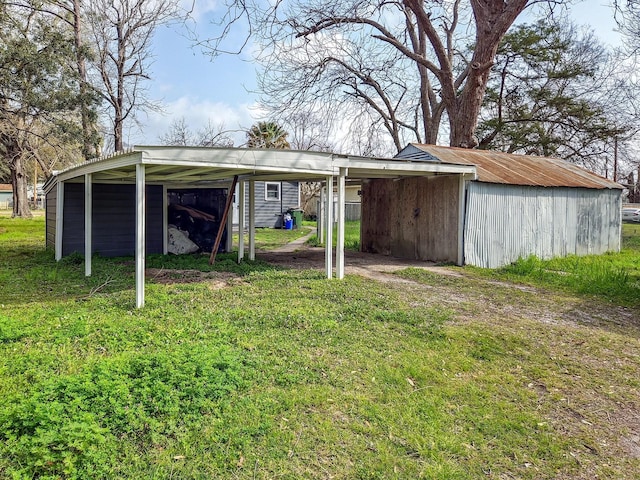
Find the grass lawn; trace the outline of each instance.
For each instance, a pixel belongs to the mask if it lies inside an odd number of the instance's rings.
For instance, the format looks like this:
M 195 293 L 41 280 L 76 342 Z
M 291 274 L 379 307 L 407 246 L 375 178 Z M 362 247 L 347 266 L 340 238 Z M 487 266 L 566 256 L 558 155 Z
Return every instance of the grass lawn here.
M 94 259 L 94 277 L 85 278 L 81 256 L 71 256 L 58 263 L 44 248 L 44 219 L 18 220 L 0 216 L 0 478 L 64 478 L 385 479 L 527 479 L 640 478 L 638 390 L 640 386 L 640 331 L 636 325 L 540 320 L 536 312 L 567 312 L 589 300 L 591 310 L 623 309 L 617 298 L 584 297 L 549 284 L 550 294 L 474 275 L 468 278 L 411 270 L 402 273 L 413 281 L 383 283 L 348 275 L 344 281 L 327 281 L 322 273 L 278 270 L 262 262 L 246 262 L 239 267 L 226 255 L 210 269 L 204 256 L 149 258 L 149 269 L 213 270 L 201 278 L 149 277 L 145 309 L 135 310 L 133 259 Z M 620 253 L 638 262 L 638 251 Z M 638 319 L 638 307 L 623 310 Z
M 345 221 L 345 248 L 358 251 L 360 248 L 360 221 Z M 319 246 L 325 244 L 318 239 L 317 235 L 313 235 L 308 241 L 309 246 Z M 333 246 L 336 246 L 337 233 L 337 229 L 334 225 L 333 232 Z
M 309 233 L 315 226 L 308 228 L 303 225 L 303 227 L 290 230 L 281 229 L 265 228 L 256 229 L 256 249 L 262 249 L 269 250 L 286 244 Z M 233 236 L 233 243 L 236 249 L 237 248 L 239 235 L 236 232 Z M 248 248 L 249 240 L 249 235 L 245 233 L 244 238 L 245 244 L 245 248 Z
M 606 299 L 622 305 L 640 307 L 640 225 L 624 223 L 622 227 L 622 247 L 621 252 L 579 257 L 572 256 L 541 261 L 534 257 L 519 260 L 513 264 L 496 270 L 482 269 L 472 269 L 479 275 L 487 277 L 532 285 L 556 288 L 564 291 Z

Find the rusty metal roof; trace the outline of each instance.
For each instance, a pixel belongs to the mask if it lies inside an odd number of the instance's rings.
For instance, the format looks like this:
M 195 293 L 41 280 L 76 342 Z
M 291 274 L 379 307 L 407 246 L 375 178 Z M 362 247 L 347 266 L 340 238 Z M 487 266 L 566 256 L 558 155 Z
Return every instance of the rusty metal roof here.
M 420 144 L 409 144 L 413 147 L 445 163 L 465 165 L 475 165 L 477 169 L 477 180 L 482 182 L 519 185 L 551 187 L 576 187 L 602 189 L 609 188 L 623 188 L 619 184 L 602 177 L 561 159 L 545 157 L 519 155 L 483 150 L 476 150 Z M 418 160 L 415 152 L 411 157 Z

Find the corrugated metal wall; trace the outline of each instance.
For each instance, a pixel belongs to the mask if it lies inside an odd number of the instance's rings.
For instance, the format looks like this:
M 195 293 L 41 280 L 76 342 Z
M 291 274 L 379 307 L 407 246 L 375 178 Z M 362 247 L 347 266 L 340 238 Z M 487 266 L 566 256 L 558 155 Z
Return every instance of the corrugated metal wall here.
M 470 182 L 468 186 L 464 239 L 465 263 L 487 268 L 495 268 L 509 264 L 521 257 L 536 256 L 543 259 L 574 254 L 578 255 L 599 254 L 620 249 L 621 191 L 616 189 L 594 189 L 559 187 L 536 187 Z
M 256 227 L 263 228 L 281 228 L 280 218 L 281 210 L 286 211 L 291 208 L 299 207 L 299 182 L 282 181 L 282 203 L 279 201 L 265 200 L 265 182 L 260 181 L 255 183 L 255 196 L 256 202 L 255 223 Z M 245 216 L 245 225 L 248 225 L 249 219 L 248 209 L 249 196 L 247 187 L 245 193 L 246 204 L 247 206 Z M 269 182 L 272 183 L 280 183 L 278 182 Z

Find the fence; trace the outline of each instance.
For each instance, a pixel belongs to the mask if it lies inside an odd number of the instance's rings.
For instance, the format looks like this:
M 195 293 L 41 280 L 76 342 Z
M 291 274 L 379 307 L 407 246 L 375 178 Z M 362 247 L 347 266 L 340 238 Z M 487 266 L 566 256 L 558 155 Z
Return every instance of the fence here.
M 345 221 L 359 221 L 361 218 L 361 202 L 345 202 Z M 337 200 L 334 200 L 333 219 L 335 223 L 337 220 Z M 317 203 L 317 212 L 322 212 L 321 206 L 319 200 Z

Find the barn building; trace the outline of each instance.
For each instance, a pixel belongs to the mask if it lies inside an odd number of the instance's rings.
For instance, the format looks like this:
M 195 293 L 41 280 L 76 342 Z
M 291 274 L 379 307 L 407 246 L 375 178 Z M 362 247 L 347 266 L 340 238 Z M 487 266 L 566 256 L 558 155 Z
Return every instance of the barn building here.
M 344 277 L 344 225 L 347 181 L 360 184 L 362 197 L 361 250 L 405 258 L 496 267 L 533 254 L 543 258 L 560 255 L 598 253 L 620 250 L 621 188 L 614 183 L 559 160 L 411 144 L 394 159 L 350 156 L 321 152 L 229 148 L 144 146 L 109 157 L 73 166 L 54 175 L 46 184 L 46 244 L 55 250 L 56 260 L 75 251 L 85 254 L 85 275 L 91 275 L 91 257 L 95 252 L 105 256 L 135 255 L 136 261 L 136 306 L 143 306 L 145 255 L 153 253 L 166 254 L 170 216 L 195 211 L 195 220 L 202 220 L 208 229 L 202 236 L 209 240 L 224 221 L 221 211 L 237 179 L 239 205 L 237 218 L 241 231 L 249 224 L 248 258 L 255 259 L 256 185 L 260 182 L 282 185 L 286 182 L 319 181 L 325 184 L 322 238 L 325 244 L 325 263 L 327 278 L 335 277 Z M 238 249 L 238 262 L 246 255 L 242 235 Z M 337 240 L 334 257 L 332 242 L 334 222 L 337 227 Z M 234 215 L 229 215 L 224 226 L 230 231 Z M 337 199 L 334 217 L 334 181 Z M 228 235 L 227 248 L 232 246 Z
M 620 249 L 622 186 L 567 162 L 557 159 L 417 144 L 409 144 L 395 158 L 427 163 L 476 166 L 476 175 L 474 179 L 448 175 L 393 180 L 385 179 L 370 180 L 363 184 L 362 247 L 365 251 L 390 254 L 396 257 L 475 265 L 490 268 L 496 268 L 533 255 L 543 259 L 571 255 L 599 254 Z

